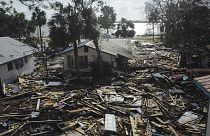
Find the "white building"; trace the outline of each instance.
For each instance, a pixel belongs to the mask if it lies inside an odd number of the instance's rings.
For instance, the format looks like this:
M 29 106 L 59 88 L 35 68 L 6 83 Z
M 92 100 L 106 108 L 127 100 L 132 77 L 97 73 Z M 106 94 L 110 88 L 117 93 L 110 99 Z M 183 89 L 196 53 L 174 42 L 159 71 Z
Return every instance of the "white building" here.
M 131 44 L 131 40 L 129 39 L 102 39 L 100 40 L 99 41 L 99 48 L 101 52 L 101 56 L 103 60 L 104 61 L 109 62 L 112 66 L 114 68 L 123 68 L 123 66 L 128 60 L 129 59 L 133 58 L 132 53 Z M 86 41 L 81 43 L 78 46 L 79 64 L 81 73 L 82 72 L 88 72 L 91 70 L 88 64 L 97 60 L 97 53 L 93 41 Z M 72 71 L 76 70 L 73 68 L 75 67 L 74 60 L 74 52 L 73 47 L 70 47 L 63 51 L 64 57 L 64 70 L 68 71 L 68 70 Z
M 32 56 L 35 51 L 36 53 L 36 49 L 18 41 L 9 37 L 0 37 L 0 83 L 5 83 L 7 84 L 12 82 L 17 79 L 17 77 L 22 75 L 29 74 L 33 71 L 35 67 L 34 64 L 34 57 Z

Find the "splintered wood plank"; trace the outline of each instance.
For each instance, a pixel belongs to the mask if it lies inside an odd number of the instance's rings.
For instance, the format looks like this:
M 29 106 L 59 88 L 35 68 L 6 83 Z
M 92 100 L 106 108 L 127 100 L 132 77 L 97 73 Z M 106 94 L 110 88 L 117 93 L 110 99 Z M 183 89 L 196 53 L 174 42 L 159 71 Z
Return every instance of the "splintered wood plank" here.
M 147 124 L 146 131 L 145 135 L 148 136 L 152 136 L 152 129 L 150 124 L 148 122 Z
M 173 136 L 179 136 L 179 135 L 175 129 L 170 125 L 168 127 L 170 131 L 175 135 Z
M 130 118 L 130 119 L 132 130 L 133 136 L 138 136 L 137 131 L 137 126 L 134 124 L 136 124 L 134 119 L 131 115 Z

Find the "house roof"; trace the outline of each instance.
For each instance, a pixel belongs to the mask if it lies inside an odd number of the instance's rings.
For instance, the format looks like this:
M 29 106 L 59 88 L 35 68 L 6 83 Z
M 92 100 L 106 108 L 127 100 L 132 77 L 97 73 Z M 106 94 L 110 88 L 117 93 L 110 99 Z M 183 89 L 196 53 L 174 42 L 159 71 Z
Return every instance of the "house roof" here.
M 20 42 L 12 38 L 8 37 L 0 37 L 0 65 L 1 65 L 8 62 L 15 60 L 19 58 L 21 58 L 25 56 L 31 55 L 38 50 L 30 46 Z
M 119 55 L 123 56 L 127 58 L 133 58 L 131 50 L 129 50 L 127 46 L 123 46 L 127 44 L 125 44 L 120 43 L 123 41 L 117 40 L 117 42 L 112 39 L 113 40 L 107 39 L 102 39 L 100 40 L 99 41 L 99 48 L 101 51 L 102 52 L 112 55 L 116 56 Z M 79 48 L 86 46 L 95 50 L 96 49 L 94 44 L 93 41 L 86 41 L 81 43 L 78 45 L 78 49 Z M 73 51 L 73 47 L 70 47 L 68 48 L 61 53 L 65 53 Z M 129 44 L 129 42 L 126 43 Z

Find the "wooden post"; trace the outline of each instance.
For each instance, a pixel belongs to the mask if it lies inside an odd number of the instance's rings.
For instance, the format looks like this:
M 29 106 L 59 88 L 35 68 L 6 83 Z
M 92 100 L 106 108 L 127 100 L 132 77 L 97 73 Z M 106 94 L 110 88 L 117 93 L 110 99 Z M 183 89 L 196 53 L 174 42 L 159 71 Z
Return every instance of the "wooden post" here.
M 206 129 L 206 136 L 210 136 L 210 99 L 209 97 L 208 104 L 208 115 Z

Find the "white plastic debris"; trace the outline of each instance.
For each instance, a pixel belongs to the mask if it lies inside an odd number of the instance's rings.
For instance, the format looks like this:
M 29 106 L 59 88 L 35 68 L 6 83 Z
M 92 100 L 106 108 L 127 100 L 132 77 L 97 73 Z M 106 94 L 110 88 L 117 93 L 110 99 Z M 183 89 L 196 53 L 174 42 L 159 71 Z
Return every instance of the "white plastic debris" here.
M 115 115 L 111 114 L 106 114 L 105 117 L 105 129 L 104 130 L 106 131 L 117 132 L 116 127 L 116 120 Z
M 181 124 L 184 124 L 188 122 L 192 121 L 198 118 L 198 115 L 194 114 L 192 111 L 188 111 L 184 113 L 183 116 L 177 121 Z

